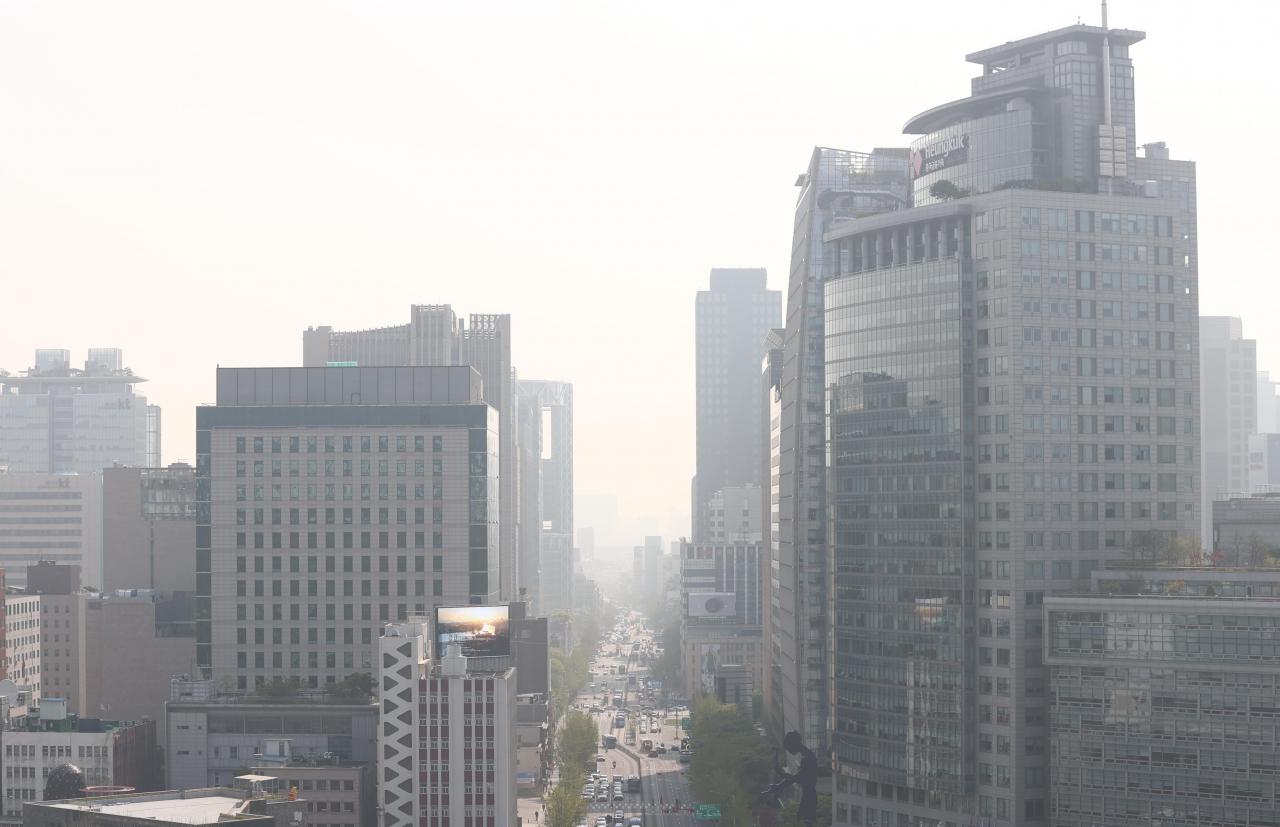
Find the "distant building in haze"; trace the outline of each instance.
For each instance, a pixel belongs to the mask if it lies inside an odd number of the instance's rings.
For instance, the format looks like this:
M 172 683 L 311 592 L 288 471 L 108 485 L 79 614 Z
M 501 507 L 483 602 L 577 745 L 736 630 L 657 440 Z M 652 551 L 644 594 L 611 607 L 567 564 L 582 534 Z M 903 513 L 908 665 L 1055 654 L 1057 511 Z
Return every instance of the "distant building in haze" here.
M 758 370 L 766 334 L 781 320 L 782 292 L 767 289 L 765 269 L 712 269 L 709 290 L 699 291 L 696 300 L 696 475 L 692 482 L 691 501 L 694 542 L 710 540 L 709 502 L 714 493 L 728 487 L 758 483 L 760 472 L 758 446 L 761 434 Z
M 160 407 L 147 404 L 147 398 L 136 393 L 134 386 L 147 380 L 123 366 L 122 350 L 111 348 L 90 348 L 83 370 L 71 368 L 69 349 L 40 349 L 35 352 L 35 365 L 20 376 L 0 376 L 0 466 L 6 466 L 9 474 L 95 473 L 113 465 L 147 465 L 153 458 L 158 464 L 160 447 Z

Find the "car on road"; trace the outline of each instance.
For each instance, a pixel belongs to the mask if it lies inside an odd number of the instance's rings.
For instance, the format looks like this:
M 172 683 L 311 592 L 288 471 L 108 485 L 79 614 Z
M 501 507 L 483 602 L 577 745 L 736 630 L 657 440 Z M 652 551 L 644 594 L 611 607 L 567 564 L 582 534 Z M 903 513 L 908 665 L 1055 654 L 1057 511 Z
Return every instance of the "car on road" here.
M 638 817 L 631 817 L 628 821 L 628 827 L 642 827 L 642 819 Z
M 624 795 L 621 787 L 614 790 L 613 797 L 613 801 L 620 801 L 624 799 Z
M 624 817 L 624 813 L 620 810 L 614 811 L 614 823 L 620 825 L 623 823 Z
M 598 793 L 596 800 L 599 802 L 608 802 L 610 799 L 609 793 L 603 790 Z
M 607 819 L 603 816 L 597 818 L 596 827 L 606 827 L 607 823 Z
M 596 761 L 601 763 L 605 761 L 605 757 L 601 754 L 597 754 L 596 757 Z

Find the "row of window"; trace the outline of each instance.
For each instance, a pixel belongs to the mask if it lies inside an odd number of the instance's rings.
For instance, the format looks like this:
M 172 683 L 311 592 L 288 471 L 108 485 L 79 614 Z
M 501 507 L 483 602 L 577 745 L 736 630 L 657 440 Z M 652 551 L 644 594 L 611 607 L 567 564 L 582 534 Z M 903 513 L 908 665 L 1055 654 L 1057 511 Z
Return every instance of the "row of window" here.
M 270 512 L 270 525 L 284 525 L 285 516 L 284 509 L 274 507 Z M 252 510 L 252 523 L 256 525 L 265 525 L 268 516 L 267 509 L 259 508 Z M 291 507 L 288 511 L 288 525 L 302 525 L 302 509 Z M 377 524 L 392 524 L 392 514 L 390 508 L 378 508 L 377 513 Z M 351 508 L 343 508 L 341 524 L 350 525 L 357 523 L 355 509 Z M 360 508 L 358 524 L 374 524 L 372 508 Z M 305 517 L 307 525 L 319 525 L 320 509 L 308 508 Z M 327 507 L 324 511 L 324 525 L 337 525 L 337 509 Z M 395 524 L 408 524 L 408 508 L 395 509 Z M 249 509 L 236 509 L 236 522 L 239 526 L 248 524 Z M 432 524 L 443 524 L 443 507 L 432 508 Z M 423 524 L 425 520 L 425 508 L 414 508 L 414 524 Z
M 1072 386 L 1022 385 L 1021 401 L 1027 403 L 1039 403 L 1043 402 L 1067 404 L 1072 403 Z M 1101 394 L 1097 386 L 1076 386 L 1075 404 L 1093 407 L 1100 404 L 1124 404 L 1125 389 L 1118 387 L 1103 387 Z M 1006 385 L 976 387 L 977 405 L 1010 403 L 1010 387 Z M 1156 407 L 1175 407 L 1178 392 L 1172 388 L 1156 388 Z M 1130 405 L 1151 405 L 1151 388 L 1129 388 Z M 1192 392 L 1182 392 L 1182 405 L 1192 406 Z
M 1075 417 L 1068 415 L 1023 414 L 1022 419 L 1022 433 L 1039 433 L 1047 430 L 1054 433 L 1072 433 L 1072 421 L 1076 420 L 1078 424 L 1077 433 L 1087 434 L 1104 433 L 1124 433 L 1126 416 L 1079 415 Z M 1130 430 L 1134 433 L 1155 433 L 1161 436 L 1173 436 L 1178 433 L 1177 418 L 1170 416 L 1130 416 Z M 992 432 L 1001 433 L 1009 432 L 1010 414 L 977 416 L 977 432 L 981 434 Z M 1195 424 L 1196 420 L 1192 418 L 1183 418 L 1181 432 L 1188 435 L 1196 433 Z
M 1020 227 L 1070 231 L 1069 220 L 1071 211 L 1075 213 L 1075 232 L 1127 233 L 1137 235 L 1153 234 L 1158 237 L 1189 239 L 1190 227 L 1186 222 L 1175 223 L 1172 216 L 1150 216 L 1143 214 L 1125 214 L 1109 212 L 1021 207 L 1012 215 L 1003 208 L 975 213 L 973 220 L 973 231 L 977 233 L 1005 229 L 1008 225 L 1008 218 L 1012 217 Z M 1171 192 L 1175 182 L 1164 181 L 1163 185 Z M 1177 182 L 1180 187 L 1189 189 L 1189 182 Z
M 409 436 L 365 436 L 355 437 L 351 436 L 259 437 L 236 437 L 236 453 L 246 453 L 251 440 L 253 453 L 265 453 L 269 441 L 270 453 L 297 453 L 302 451 L 305 444 L 305 452 L 312 453 L 318 452 L 323 439 L 323 451 L 328 453 L 337 452 L 340 439 L 342 453 L 356 451 L 357 439 L 360 453 L 375 451 L 380 452 L 389 452 L 394 438 L 395 451 L 401 453 L 409 451 Z M 413 452 L 425 452 L 426 436 L 412 436 Z M 443 448 L 443 436 L 431 436 L 432 452 L 441 452 Z
M 1056 462 L 1096 463 L 1100 461 L 1119 461 L 1150 462 L 1155 461 L 1162 464 L 1177 464 L 1177 445 L 1108 445 L 1084 444 L 1048 445 L 1048 452 L 1044 443 L 1022 443 L 1022 461 L 1037 462 L 1043 461 Z M 977 459 L 979 463 L 1010 461 L 1011 447 L 1010 443 L 999 443 L 992 445 L 982 444 L 977 446 Z M 1044 475 L 1039 474 L 1024 475 L 1024 490 L 1043 490 Z M 1190 446 L 1183 446 L 1181 463 L 1194 464 L 1194 449 Z M 1026 488 L 1034 482 L 1037 488 Z M 1050 480 L 1055 487 L 1058 480 Z
M 360 484 L 358 494 L 355 484 L 341 484 L 341 500 L 393 500 L 391 484 L 377 484 L 375 497 L 375 486 L 371 484 Z M 253 501 L 269 500 L 278 501 L 285 499 L 285 486 L 281 484 L 264 484 L 252 485 Z M 339 499 L 338 484 L 325 484 L 323 488 L 324 500 L 331 501 Z M 409 484 L 395 484 L 394 499 L 400 501 L 409 500 Z M 287 500 L 299 500 L 303 498 L 303 487 L 298 484 L 289 484 Z M 315 501 L 320 499 L 320 485 L 308 484 L 305 491 L 305 499 Z M 425 500 L 426 483 L 418 483 L 413 486 L 413 500 Z M 444 496 L 444 483 L 432 483 L 432 500 L 442 500 Z M 236 501 L 248 501 L 249 485 L 236 485 Z M 477 496 L 483 496 L 482 492 L 477 488 Z
M 302 548 L 315 549 L 320 548 L 333 549 L 341 547 L 345 549 L 362 548 L 409 548 L 409 532 L 395 532 L 393 545 L 392 532 L 376 532 L 378 545 L 374 545 L 374 532 L 359 532 L 359 546 L 356 545 L 356 532 L 341 532 L 341 546 L 338 545 L 338 532 L 324 532 L 324 545 L 320 546 L 320 532 L 306 532 L 304 547 L 302 532 L 288 532 L 288 546 L 285 545 L 285 532 L 254 532 L 252 538 L 252 548 L 259 549 L 298 549 Z M 236 549 L 249 549 L 249 533 L 239 531 L 236 535 Z M 426 532 L 413 532 L 413 548 L 426 548 Z M 443 532 L 432 532 L 432 548 L 443 548 Z
M 281 477 L 285 475 L 284 460 L 270 461 L 270 477 Z M 289 460 L 288 477 L 298 477 L 303 475 L 302 460 Z M 324 476 L 329 477 L 337 476 L 339 460 L 324 460 Z M 320 460 L 306 460 L 305 475 L 311 477 L 319 476 Z M 347 477 L 354 476 L 355 460 L 341 460 L 341 476 Z M 391 460 L 378 460 L 377 465 L 377 476 L 391 476 Z M 252 476 L 257 477 L 266 476 L 266 461 L 258 460 L 252 462 Z M 373 476 L 373 460 L 359 460 L 360 476 Z M 395 460 L 395 476 L 408 476 L 408 459 Z M 443 459 L 432 459 L 432 476 L 443 476 Z M 238 460 L 236 464 L 236 476 L 243 477 L 248 475 L 248 461 Z M 414 476 L 425 476 L 425 459 L 414 460 Z
M 1021 536 L 1023 542 L 1021 548 L 1025 550 L 1042 550 L 1048 547 L 1057 550 L 1072 550 L 1072 532 L 1023 532 Z M 1103 548 L 1125 548 L 1124 531 L 1081 531 L 1076 534 L 1076 548 L 1085 551 Z M 1011 532 L 998 532 L 980 531 L 978 535 L 978 548 L 985 550 L 1007 550 L 1011 548 Z M 1158 503 L 1156 513 L 1161 520 L 1176 520 L 1177 503 Z M 1151 503 L 1136 503 L 1131 506 L 1143 506 L 1139 513 L 1131 513 L 1131 519 L 1152 519 Z M 1106 506 L 1114 506 L 1113 510 L 1107 512 L 1106 518 L 1124 518 L 1124 503 L 1107 503 Z M 1093 517 L 1081 517 L 1080 520 L 1097 520 L 1097 503 L 1087 503 L 1092 509 Z M 1184 504 L 1184 519 L 1191 519 L 1191 504 Z M 1052 545 L 1046 547 L 1046 536 Z
M 1049 490 L 1067 492 L 1072 490 L 1072 474 L 1050 474 L 1046 482 L 1045 475 L 1036 473 L 1023 473 L 1022 478 L 1022 490 L 1027 491 Z M 1084 473 L 1078 475 L 1078 490 L 1082 492 L 1124 490 L 1126 474 L 1120 473 L 1110 473 L 1106 474 Z M 1177 474 L 1130 474 L 1130 490 L 1172 492 L 1177 490 Z M 1012 475 L 1008 473 L 978 474 L 978 491 L 983 492 L 1009 492 Z M 1071 505 L 1067 503 L 1053 504 L 1053 519 L 1071 519 Z M 1042 504 L 1026 503 L 1026 519 L 1044 519 Z M 1192 490 L 1194 485 L 1194 475 L 1183 475 L 1183 490 Z
M 407 597 L 409 580 L 400 579 L 395 581 L 385 580 L 378 580 L 378 596 L 390 596 L 392 591 L 391 582 L 395 583 L 396 594 Z M 285 596 L 285 580 L 270 580 L 270 595 L 276 597 Z M 291 579 L 288 583 L 288 596 L 295 597 L 302 596 L 303 581 Z M 267 596 L 267 581 L 257 579 L 253 584 L 253 596 L 262 597 Z M 338 580 L 325 580 L 324 585 L 324 594 L 331 597 L 338 596 Z M 306 596 L 320 596 L 320 581 L 309 579 L 306 583 Z M 342 596 L 353 597 L 356 592 L 355 580 L 343 580 L 342 585 Z M 373 580 L 360 580 L 360 596 L 369 597 L 373 596 Z M 237 580 L 237 596 L 242 597 L 249 596 L 249 581 Z M 415 585 L 415 596 L 425 596 L 425 580 L 416 580 Z M 434 580 L 433 594 L 443 594 L 443 580 Z M 297 603 L 292 605 L 291 614 L 298 614 L 300 610 Z M 310 604 L 309 608 L 314 610 L 315 604 Z
M 268 571 L 282 573 L 285 558 L 281 556 L 273 556 L 269 558 L 255 555 L 252 559 L 252 572 L 261 573 Z M 317 556 L 306 556 L 305 561 L 305 572 L 320 572 L 321 558 Z M 392 556 L 378 556 L 377 560 L 378 572 L 392 572 Z M 341 572 L 356 572 L 356 556 L 343 556 Z M 291 555 L 288 559 L 288 571 L 293 572 L 301 572 L 304 558 Z M 338 572 L 337 556 L 325 556 L 323 562 L 325 572 Z M 373 572 L 373 556 L 360 556 L 359 560 L 360 572 Z M 408 556 L 396 556 L 394 572 L 408 572 Z M 236 559 L 236 571 L 242 573 L 249 572 L 249 557 L 239 556 Z M 425 571 L 426 556 L 415 556 L 414 561 L 414 571 L 419 572 Z M 432 571 L 442 571 L 443 556 L 437 555 L 432 557 Z
M 337 604 L 325 604 L 324 620 L 369 621 L 374 620 L 372 604 L 360 604 L 360 618 L 355 617 L 355 605 L 346 603 L 342 607 L 342 618 L 337 617 Z M 267 620 L 266 604 L 253 604 L 253 620 L 262 621 Z M 377 620 L 386 621 L 391 619 L 391 606 L 385 603 L 377 605 L 378 615 Z M 396 604 L 396 620 L 407 620 L 409 609 L 408 604 Z M 307 604 L 307 620 L 320 620 L 318 604 Z M 247 604 L 237 604 L 237 620 L 247 621 L 249 613 Z M 283 620 L 283 607 L 279 604 L 272 604 L 271 609 L 272 619 L 278 621 Z M 290 620 L 302 620 L 301 611 L 298 604 L 290 604 Z M 426 609 L 426 604 L 415 604 L 414 613 L 423 613 Z
M 1088 242 L 1046 241 L 1025 238 L 1014 240 L 1013 248 L 1023 258 L 1038 258 L 1042 256 L 1052 259 L 1094 262 L 1128 262 L 1132 264 L 1171 266 L 1190 268 L 1191 256 L 1190 252 L 1179 252 L 1172 247 Z M 1007 258 L 1010 245 L 1006 239 L 996 239 L 989 242 L 981 241 L 973 243 L 973 259 L 978 262 Z

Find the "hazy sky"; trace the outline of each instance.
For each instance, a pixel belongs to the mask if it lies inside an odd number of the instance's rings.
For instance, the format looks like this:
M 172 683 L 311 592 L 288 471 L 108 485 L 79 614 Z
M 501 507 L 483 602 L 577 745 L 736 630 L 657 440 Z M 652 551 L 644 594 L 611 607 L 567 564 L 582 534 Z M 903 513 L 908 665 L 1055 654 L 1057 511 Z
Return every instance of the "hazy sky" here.
M 319 323 L 347 329 L 403 323 L 410 303 L 451 303 L 458 312 L 513 313 L 514 361 L 524 376 L 575 383 L 577 491 L 616 494 L 623 519 L 687 511 L 694 456 L 693 306 L 713 267 L 767 267 L 772 288 L 785 288 L 796 181 L 816 144 L 859 150 L 906 144 L 900 125 L 918 111 L 964 96 L 978 67 L 962 62 L 965 53 L 1100 16 L 1095 3 L 559 3 L 9 2 L 0 5 L 0 366 L 16 371 L 30 366 L 35 347 L 69 347 L 76 365 L 90 346 L 121 346 L 151 399 L 164 407 L 164 460 L 193 459 L 194 405 L 213 401 L 214 367 L 301 364 L 301 329 Z M 1260 366 L 1280 371 L 1274 258 L 1275 169 L 1274 4 L 1122 2 L 1111 5 L 1111 25 L 1145 30 L 1149 40 L 1133 47 L 1139 142 L 1166 140 L 1174 157 L 1199 161 L 1202 313 L 1244 315 L 1245 333 L 1260 339 Z

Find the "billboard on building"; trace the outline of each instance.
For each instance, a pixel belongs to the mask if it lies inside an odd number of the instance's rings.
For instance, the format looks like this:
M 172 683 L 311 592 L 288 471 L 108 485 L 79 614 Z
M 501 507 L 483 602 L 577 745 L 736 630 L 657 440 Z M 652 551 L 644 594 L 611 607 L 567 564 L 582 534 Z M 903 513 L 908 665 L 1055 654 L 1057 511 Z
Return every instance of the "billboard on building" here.
M 713 592 L 709 593 L 690 593 L 688 597 L 687 616 L 691 618 L 702 619 L 711 619 L 722 618 L 736 620 L 737 616 L 736 594 L 723 592 Z
M 497 657 L 510 655 L 509 606 L 491 606 L 437 607 L 435 614 L 435 628 L 436 658 L 443 657 L 451 644 L 460 647 L 462 654 L 467 657 Z
M 703 692 L 715 694 L 716 678 L 721 662 L 721 644 L 717 643 L 700 644 L 700 659 L 701 685 Z

